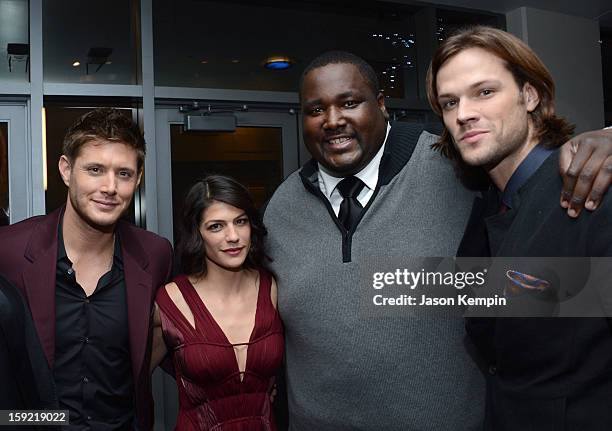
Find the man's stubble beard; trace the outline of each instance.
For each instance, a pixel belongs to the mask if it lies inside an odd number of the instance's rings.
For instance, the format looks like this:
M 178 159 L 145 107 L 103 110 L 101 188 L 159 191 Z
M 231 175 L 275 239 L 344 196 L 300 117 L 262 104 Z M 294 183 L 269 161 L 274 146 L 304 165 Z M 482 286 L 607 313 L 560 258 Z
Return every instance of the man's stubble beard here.
M 513 154 L 519 151 L 528 142 L 530 126 L 528 121 L 526 121 L 521 128 L 514 133 L 510 133 L 511 136 L 502 136 L 498 148 L 498 152 L 493 154 L 492 155 L 491 159 L 480 164 L 485 170 L 489 171 L 494 169 L 500 163 Z
M 520 128 L 516 128 L 514 132 L 503 135 L 499 135 L 498 139 L 496 152 L 488 155 L 481 160 L 477 160 L 470 162 L 466 162 L 462 155 L 452 135 L 453 143 L 466 165 L 473 167 L 480 167 L 487 171 L 492 170 L 508 157 L 521 149 L 523 145 L 527 145 L 532 127 L 530 113 L 527 113 L 525 120 Z M 520 90 L 517 102 L 519 107 L 525 106 L 524 93 Z
M 72 208 L 74 212 L 81 222 L 88 225 L 93 229 L 106 233 L 113 233 L 118 222 L 128 210 L 130 206 L 133 195 L 132 196 L 122 212 L 119 215 L 113 223 L 109 224 L 100 224 L 96 223 L 86 215 L 86 212 L 82 210 L 81 206 L 78 203 L 78 199 L 75 192 L 74 192 L 69 189 L 68 196 Z

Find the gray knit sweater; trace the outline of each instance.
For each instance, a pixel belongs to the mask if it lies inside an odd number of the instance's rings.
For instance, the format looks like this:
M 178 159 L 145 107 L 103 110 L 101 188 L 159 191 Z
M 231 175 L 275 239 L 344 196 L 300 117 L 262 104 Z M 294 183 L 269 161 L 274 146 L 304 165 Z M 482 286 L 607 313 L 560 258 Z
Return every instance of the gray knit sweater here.
M 427 316 L 398 312 L 371 313 L 365 305 L 369 293 L 367 275 L 374 262 L 398 262 L 407 256 L 454 256 L 469 216 L 473 195 L 460 185 L 449 162 L 429 149 L 436 137 L 406 124 L 395 124 L 391 129 L 381 167 L 379 185 L 351 239 L 344 240 L 326 199 L 317 192 L 316 165 L 313 161 L 302 170 L 291 175 L 278 189 L 267 206 L 264 219 L 269 231 L 269 249 L 278 281 L 279 310 L 286 328 L 286 370 L 290 430 L 476 430 L 482 427 L 484 407 L 484 380 L 466 350 L 463 318 L 459 316 Z

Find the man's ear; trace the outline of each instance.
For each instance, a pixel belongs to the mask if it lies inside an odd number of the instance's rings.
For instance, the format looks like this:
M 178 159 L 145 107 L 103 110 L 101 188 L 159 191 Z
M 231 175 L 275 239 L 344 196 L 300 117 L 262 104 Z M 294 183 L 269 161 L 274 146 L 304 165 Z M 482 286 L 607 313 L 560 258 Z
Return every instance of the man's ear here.
M 377 96 L 377 101 L 379 108 L 383 114 L 384 118 L 388 121 L 389 119 L 389 115 L 386 109 L 385 102 L 384 94 L 380 91 Z
M 63 181 L 66 186 L 69 187 L 70 180 L 70 176 L 72 169 L 72 164 L 66 155 L 62 155 L 59 160 L 58 165 L 59 171 Z
M 142 179 L 143 171 L 145 169 L 141 168 L 140 167 L 137 178 L 136 187 L 138 187 L 139 186 Z
M 523 85 L 523 95 L 527 111 L 531 113 L 536 109 L 540 101 L 539 94 L 535 87 L 528 82 Z

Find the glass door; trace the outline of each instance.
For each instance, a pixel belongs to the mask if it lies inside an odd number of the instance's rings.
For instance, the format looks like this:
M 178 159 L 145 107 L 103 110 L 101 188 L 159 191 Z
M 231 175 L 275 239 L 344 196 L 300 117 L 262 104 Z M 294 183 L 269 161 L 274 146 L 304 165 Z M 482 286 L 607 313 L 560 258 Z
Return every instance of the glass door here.
M 276 188 L 284 179 L 299 166 L 298 159 L 299 145 L 296 115 L 287 112 L 237 112 L 232 114 L 236 119 L 236 127 L 234 131 L 219 132 L 215 131 L 186 131 L 183 122 L 183 114 L 176 108 L 156 109 L 156 164 L 158 233 L 172 240 L 174 236 L 175 217 L 179 217 L 183 199 L 190 186 L 207 174 L 212 173 L 227 175 L 234 177 L 247 187 L 254 197 L 256 204 L 260 207 L 269 199 Z M 147 185 L 147 201 L 151 203 L 149 185 Z
M 32 215 L 33 201 L 31 170 L 31 160 L 28 152 L 26 118 L 26 105 L 4 105 L 0 103 L 0 225 L 4 225 L 22 220 Z

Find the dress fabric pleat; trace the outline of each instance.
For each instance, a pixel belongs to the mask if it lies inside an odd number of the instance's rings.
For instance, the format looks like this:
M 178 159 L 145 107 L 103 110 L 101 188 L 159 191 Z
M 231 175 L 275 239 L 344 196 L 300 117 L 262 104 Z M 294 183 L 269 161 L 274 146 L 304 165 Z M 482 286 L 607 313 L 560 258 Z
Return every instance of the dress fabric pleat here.
M 178 276 L 174 280 L 190 308 L 195 320 L 195 330 L 175 305 L 164 288 L 159 289 L 156 300 L 159 306 L 164 340 L 172 357 L 179 395 L 179 412 L 175 430 L 249 431 L 276 430 L 271 407 L 270 395 L 276 374 L 282 364 L 284 345 L 282 322 L 270 299 L 271 275 L 260 268 L 260 278 L 254 327 L 248 342 L 232 345 L 227 338 L 185 275 Z M 247 345 L 246 367 L 242 379 L 233 346 Z

